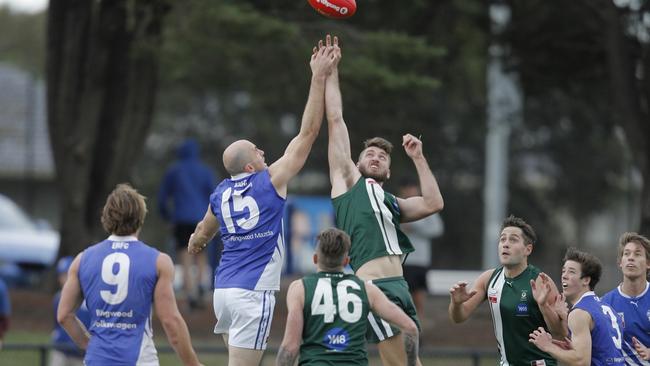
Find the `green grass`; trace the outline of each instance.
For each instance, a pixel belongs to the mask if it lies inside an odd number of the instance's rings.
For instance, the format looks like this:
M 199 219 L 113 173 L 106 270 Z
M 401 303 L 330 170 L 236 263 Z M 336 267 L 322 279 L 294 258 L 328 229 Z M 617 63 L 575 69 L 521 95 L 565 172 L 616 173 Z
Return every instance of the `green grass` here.
M 2 366 L 36 366 L 40 365 L 41 357 L 38 350 L 5 350 L 0 351 L 0 358 L 2 361 Z M 43 332 L 10 331 L 6 335 L 5 344 L 28 344 L 33 345 L 48 344 L 51 334 Z M 438 366 L 474 366 L 468 354 L 468 358 L 421 358 L 423 366 L 433 365 Z M 227 365 L 227 354 L 199 353 L 199 357 L 202 363 L 206 365 Z M 174 353 L 159 353 L 160 366 L 175 366 L 180 364 L 180 362 Z M 205 340 L 195 341 L 195 346 L 209 346 L 222 347 L 223 343 L 215 338 L 213 343 Z M 266 352 L 261 365 L 266 366 L 275 365 L 275 354 L 270 352 Z M 495 358 L 483 358 L 478 366 L 494 365 L 498 363 Z M 157 346 L 166 346 L 167 344 L 165 337 L 156 337 L 155 342 Z M 369 359 L 369 366 L 382 365 L 377 357 Z

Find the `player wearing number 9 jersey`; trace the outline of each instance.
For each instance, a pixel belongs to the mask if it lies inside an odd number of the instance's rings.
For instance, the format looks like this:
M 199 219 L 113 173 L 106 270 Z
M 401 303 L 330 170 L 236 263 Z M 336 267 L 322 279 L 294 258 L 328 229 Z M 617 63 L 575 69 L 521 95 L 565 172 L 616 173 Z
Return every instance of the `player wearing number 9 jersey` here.
M 288 315 L 284 338 L 277 356 L 277 366 L 293 366 L 297 357 L 300 356 L 299 365 L 367 365 L 366 338 L 367 315 L 371 309 L 387 320 L 399 327 L 404 334 L 404 342 L 407 356 L 406 365 L 416 365 L 418 353 L 418 329 L 414 321 L 386 297 L 381 290 L 370 282 L 365 283 L 357 276 L 343 273 L 343 269 L 349 262 L 350 238 L 345 232 L 332 228 L 321 232 L 317 238 L 316 252 L 313 259 L 319 271 L 292 283 L 287 294 Z
M 190 238 L 188 248 L 189 253 L 197 253 L 202 250 L 219 229 L 224 246 L 220 263 L 215 278 L 214 309 L 217 320 L 214 332 L 223 335 L 229 351 L 229 363 L 240 365 L 258 365 L 266 348 L 275 302 L 274 292 L 280 289 L 280 276 L 284 252 L 284 241 L 282 233 L 282 219 L 288 183 L 304 165 L 321 126 L 324 110 L 325 79 L 340 58 L 333 51 L 329 34 L 324 45 L 322 41 L 314 51 L 310 63 L 312 74 L 310 90 L 299 133 L 288 145 L 282 157 L 268 167 L 265 163 L 264 152 L 248 140 L 239 140 L 228 146 L 223 153 L 223 164 L 231 177 L 221 182 L 211 196 L 208 210 Z
M 530 341 L 562 363 L 569 365 L 615 366 L 625 366 L 622 350 L 622 327 L 621 320 L 613 310 L 599 299 L 593 291 L 601 276 L 602 268 L 599 260 L 593 255 L 570 248 L 565 255 L 562 271 L 562 282 L 563 292 L 568 302 L 574 305 L 568 317 L 568 325 L 572 340 L 562 345 L 554 344 L 549 334 L 541 327 L 531 333 Z
M 121 184 L 116 187 L 107 199 L 102 215 L 103 228 L 110 234 L 109 238 L 88 248 L 76 257 L 68 271 L 68 279 L 63 288 L 56 318 L 78 346 L 87 351 L 83 363 L 88 366 L 151 366 L 159 364 L 151 327 L 152 305 L 155 309 L 170 342 L 184 365 L 200 365 L 191 344 L 187 327 L 177 308 L 172 285 L 173 275 L 173 265 L 169 257 L 137 239 L 146 214 L 145 198 L 127 184 Z M 75 316 L 75 312 L 84 297 L 90 314 L 90 328 L 86 329 Z

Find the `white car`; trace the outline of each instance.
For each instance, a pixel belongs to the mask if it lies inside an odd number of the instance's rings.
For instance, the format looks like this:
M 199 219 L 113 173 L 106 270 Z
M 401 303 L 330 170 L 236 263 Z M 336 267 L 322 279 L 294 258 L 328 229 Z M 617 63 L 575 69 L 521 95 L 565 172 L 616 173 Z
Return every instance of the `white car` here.
M 50 267 L 54 264 L 58 253 L 60 240 L 59 233 L 49 228 L 42 228 L 29 218 L 23 210 L 7 197 L 0 194 L 0 265 L 6 270 L 10 267 L 24 269 L 44 269 Z

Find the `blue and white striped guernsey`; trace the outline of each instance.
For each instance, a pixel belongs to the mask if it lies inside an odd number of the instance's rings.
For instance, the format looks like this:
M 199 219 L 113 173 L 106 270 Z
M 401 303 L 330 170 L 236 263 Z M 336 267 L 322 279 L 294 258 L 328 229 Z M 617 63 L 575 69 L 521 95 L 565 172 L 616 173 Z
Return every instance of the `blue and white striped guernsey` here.
M 134 237 L 121 237 L 112 235 L 107 239 L 85 250 L 82 255 L 78 274 L 80 283 L 90 315 L 90 330 L 91 337 L 84 361 L 86 366 L 95 366 L 158 365 L 158 359 L 154 344 L 151 323 L 153 296 L 158 277 L 156 263 L 159 252 Z
M 620 318 L 613 311 L 610 306 L 600 301 L 593 291 L 588 291 L 582 295 L 580 299 L 574 304 L 572 310 L 579 309 L 586 311 L 590 315 L 594 325 L 591 331 L 591 366 L 625 366 L 624 359 L 621 347 L 622 339 L 622 326 Z
M 218 218 L 224 247 L 220 263 L 215 278 L 215 288 L 238 288 L 252 290 L 269 290 L 278 291 L 280 287 L 280 278 L 285 248 L 283 233 L 283 211 L 286 200 L 278 194 L 271 182 L 269 173 L 267 169 L 259 172 L 242 174 L 223 180 L 210 196 L 210 203 L 213 214 Z
M 650 361 L 642 360 L 634 348 L 632 340 L 632 337 L 636 337 L 640 342 L 646 346 L 650 346 L 650 302 L 649 285 L 646 281 L 646 286 L 644 291 L 636 297 L 632 297 L 623 293 L 620 286 L 612 290 L 602 297 L 602 301 L 612 307 L 613 310 L 618 313 L 622 320 L 623 326 L 623 348 L 626 364 L 634 366 L 637 365 L 650 366 Z

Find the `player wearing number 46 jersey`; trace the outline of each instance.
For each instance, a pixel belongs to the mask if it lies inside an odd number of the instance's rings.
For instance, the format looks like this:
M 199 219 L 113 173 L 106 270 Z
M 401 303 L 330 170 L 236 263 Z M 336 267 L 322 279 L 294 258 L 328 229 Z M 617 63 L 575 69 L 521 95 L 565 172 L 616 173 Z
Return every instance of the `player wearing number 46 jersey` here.
M 312 77 L 308 100 L 303 116 L 300 132 L 289 144 L 282 157 L 268 167 L 265 163 L 264 152 L 248 140 L 239 140 L 227 147 L 223 154 L 223 164 L 231 177 L 222 181 L 211 195 L 208 210 L 190 238 L 188 249 L 190 253 L 199 253 L 219 228 L 224 246 L 220 263 L 215 278 L 214 309 L 217 320 L 214 332 L 223 335 L 229 351 L 229 365 L 258 365 L 266 348 L 275 302 L 274 292 L 280 289 L 280 276 L 284 253 L 284 241 L 282 233 L 282 218 L 288 183 L 302 168 L 317 136 L 323 119 L 324 107 L 325 79 L 340 58 L 333 52 L 329 34 L 324 45 L 321 40 L 311 58 Z
M 102 213 L 102 223 L 105 230 L 111 234 L 109 238 L 88 248 L 76 257 L 70 267 L 67 280 L 63 288 L 56 318 L 76 344 L 87 351 L 83 363 L 88 366 L 153 366 L 159 364 L 151 327 L 152 305 L 160 320 L 170 342 L 184 365 L 200 365 L 191 344 L 188 329 L 178 310 L 173 290 L 173 264 L 169 256 L 160 252 L 137 239 L 147 211 L 144 197 L 128 185 L 122 184 L 116 187 L 108 197 Z M 74 315 L 82 300 L 84 296 L 90 316 L 90 326 L 87 330 Z
M 570 340 L 553 342 L 549 334 L 541 327 L 530 334 L 530 341 L 542 350 L 549 353 L 559 361 L 566 365 L 619 366 L 625 366 L 622 350 L 622 327 L 621 320 L 612 309 L 598 298 L 593 291 L 601 276 L 602 267 L 598 259 L 593 255 L 570 248 L 565 255 L 562 271 L 562 289 L 567 301 L 573 305 L 572 309 L 568 316 L 568 325 L 571 336 Z
M 367 315 L 372 309 L 383 318 L 400 327 L 403 332 L 408 365 L 416 365 L 418 349 L 418 330 L 414 321 L 384 295 L 379 288 L 369 282 L 365 283 L 357 276 L 343 273 L 343 268 L 349 263 L 350 237 L 339 229 L 328 229 L 319 234 L 313 260 L 318 269 L 318 273 L 306 276 L 301 280 L 294 281 L 290 286 L 287 296 L 288 315 L 284 338 L 277 357 L 277 366 L 293 366 L 299 355 L 299 365 L 367 365 L 366 340 Z

